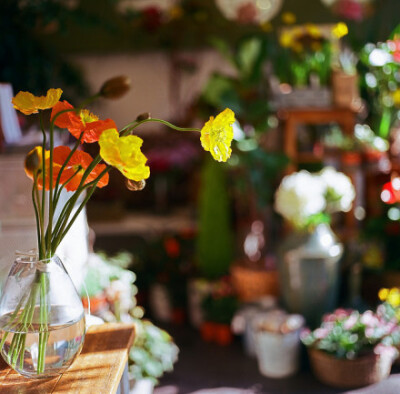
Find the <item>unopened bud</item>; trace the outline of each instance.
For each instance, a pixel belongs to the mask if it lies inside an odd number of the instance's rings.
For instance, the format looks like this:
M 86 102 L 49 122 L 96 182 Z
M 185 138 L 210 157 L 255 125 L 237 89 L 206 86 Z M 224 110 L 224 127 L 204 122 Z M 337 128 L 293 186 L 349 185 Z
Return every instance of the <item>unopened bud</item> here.
M 24 168 L 26 173 L 29 177 L 33 178 L 34 173 L 35 173 L 41 168 L 42 162 L 42 148 L 41 146 L 37 146 L 28 153 L 25 159 Z
M 139 121 L 143 121 L 151 118 L 151 114 L 146 112 L 147 113 L 142 113 L 137 116 L 136 120 Z
M 126 76 L 119 76 L 110 79 L 105 82 L 102 86 L 100 90 L 100 95 L 105 98 L 112 99 L 117 99 L 125 95 L 129 91 L 131 83 L 130 78 Z
M 135 181 L 136 180 L 126 179 L 125 182 L 127 188 L 131 191 L 138 191 L 143 190 L 146 184 L 145 180 Z

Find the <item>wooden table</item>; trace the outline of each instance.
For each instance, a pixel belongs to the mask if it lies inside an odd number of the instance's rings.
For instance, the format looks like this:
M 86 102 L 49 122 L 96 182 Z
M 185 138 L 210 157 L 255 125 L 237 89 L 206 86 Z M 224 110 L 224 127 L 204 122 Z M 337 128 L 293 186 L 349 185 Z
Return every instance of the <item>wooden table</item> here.
M 134 334 L 134 326 L 130 324 L 111 323 L 90 327 L 87 333 L 82 352 L 67 371 L 62 375 L 51 380 L 29 379 L 23 377 L 11 369 L 1 358 L 0 365 L 0 393 L 36 394 L 60 393 L 69 394 L 109 394 L 117 392 L 128 358 L 128 350 L 132 345 Z

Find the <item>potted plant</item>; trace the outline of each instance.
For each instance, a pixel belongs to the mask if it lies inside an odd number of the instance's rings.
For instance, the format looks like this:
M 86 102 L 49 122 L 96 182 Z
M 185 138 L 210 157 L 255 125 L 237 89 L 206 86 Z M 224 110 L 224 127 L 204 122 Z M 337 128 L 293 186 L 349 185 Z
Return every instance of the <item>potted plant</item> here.
M 173 365 L 177 359 L 179 350 L 168 333 L 146 320 L 134 319 L 135 329 L 135 339 L 132 347 L 129 353 L 129 374 L 131 381 L 131 387 L 130 394 L 149 394 L 153 392 L 153 388 L 160 378 L 165 372 L 173 370 Z
M 363 313 L 353 310 L 338 309 L 324 317 L 321 326 L 311 332 L 306 330 L 302 335 L 302 341 L 307 346 L 313 372 L 323 382 L 332 386 L 344 388 L 351 388 L 364 386 L 378 382 L 389 375 L 392 363 L 397 355 L 397 350 L 393 345 L 399 329 L 397 325 L 387 321 L 376 313 L 369 310 Z
M 357 110 L 361 105 L 361 101 L 359 96 L 358 75 L 356 65 L 358 60 L 355 54 L 347 48 L 339 53 L 337 62 L 334 64 L 332 72 L 332 94 L 333 104 L 337 106 Z
M 201 332 L 202 338 L 206 341 L 212 341 L 222 346 L 230 344 L 233 338 L 230 326 L 233 317 L 237 309 L 238 305 L 237 299 L 234 293 L 233 288 L 228 278 L 225 277 L 213 284 L 211 292 L 203 299 L 202 304 L 203 313 L 204 317 L 204 321 L 201 326 Z
M 281 288 L 281 296 L 286 308 L 293 313 L 298 313 L 304 316 L 308 324 L 317 325 L 322 315 L 335 307 L 339 276 L 339 262 L 343 252 L 343 245 L 338 241 L 329 224 L 332 213 L 340 211 L 349 211 L 355 196 L 354 188 L 349 177 L 331 167 L 327 167 L 318 173 L 312 174 L 304 170 L 287 176 L 282 181 L 275 195 L 275 210 L 283 216 L 294 229 L 282 244 L 278 253 L 278 262 L 279 280 Z
M 260 313 L 253 318 L 251 322 L 253 335 L 255 342 L 255 346 L 259 369 L 261 374 L 268 377 L 275 378 L 282 378 L 287 377 L 296 373 L 299 367 L 300 345 L 300 330 L 304 324 L 304 318 L 300 315 L 290 315 L 281 310 L 275 310 L 265 313 Z

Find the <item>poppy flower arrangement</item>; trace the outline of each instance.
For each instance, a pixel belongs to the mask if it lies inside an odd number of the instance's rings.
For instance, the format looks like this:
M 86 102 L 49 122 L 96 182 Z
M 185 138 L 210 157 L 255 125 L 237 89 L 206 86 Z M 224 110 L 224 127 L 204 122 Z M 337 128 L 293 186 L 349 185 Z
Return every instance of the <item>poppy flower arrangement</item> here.
M 235 114 L 228 108 L 215 117 L 211 117 L 201 130 L 194 128 L 180 128 L 166 121 L 142 115 L 119 131 L 114 121 L 110 119 L 102 120 L 88 110 L 81 107 L 76 108 L 66 101 L 60 101 L 62 89 L 49 89 L 46 96 L 37 97 L 28 92 L 19 92 L 12 100 L 14 108 L 27 115 L 38 113 L 43 125 L 43 110 L 51 109 L 49 141 L 49 149 L 47 150 L 46 134 L 43 128 L 43 145 L 35 147 L 26 157 L 25 172 L 33 181 L 33 201 L 37 222 L 39 259 L 51 257 L 77 217 L 97 187 L 101 188 L 108 185 L 110 168 L 115 167 L 124 175 L 128 182 L 139 185 L 136 189 L 144 188 L 145 180 L 150 177 L 150 167 L 146 164 L 147 159 L 141 150 L 143 139 L 131 133 L 140 125 L 149 122 L 157 122 L 179 131 L 199 131 L 202 147 L 218 161 L 225 161 L 230 157 L 233 134 L 232 126 L 235 120 Z M 106 81 L 99 93 L 90 100 L 98 97 L 113 98 L 118 97 L 127 91 L 128 80 L 122 76 Z M 77 139 L 72 149 L 66 146 L 54 146 L 54 130 L 55 126 L 69 131 Z M 56 220 L 54 214 L 63 188 L 73 193 Z M 99 143 L 100 153 L 94 158 L 80 149 L 82 143 L 95 143 Z M 80 195 L 85 192 L 86 196 L 76 212 L 71 218 L 72 211 Z M 45 216 L 46 200 L 46 191 L 48 191 L 48 211 Z M 48 222 L 45 229 L 45 217 Z
M 27 115 L 38 114 L 44 142 L 30 151 L 25 158 L 25 173 L 33 180 L 32 199 L 36 218 L 38 258 L 42 263 L 47 263 L 52 259 L 59 245 L 96 189 L 108 185 L 110 169 L 117 168 L 125 177 L 128 190 L 142 190 L 150 174 L 146 156 L 140 151 L 144 140 L 132 134 L 139 125 L 150 122 L 157 122 L 177 131 L 199 131 L 202 146 L 218 161 L 225 161 L 230 157 L 233 135 L 232 126 L 235 120 L 235 114 L 228 108 L 214 118 L 210 119 L 202 129 L 192 128 L 181 128 L 161 119 L 152 118 L 149 114 L 139 115 L 135 120 L 119 130 L 113 120 L 109 119 L 102 120 L 83 107 L 100 97 L 112 99 L 122 97 L 129 89 L 129 79 L 125 77 L 116 77 L 105 82 L 98 93 L 91 97 L 81 106 L 75 107 L 66 101 L 61 101 L 62 89 L 49 89 L 45 96 L 35 96 L 29 92 L 19 92 L 12 100 L 13 107 Z M 25 328 L 33 324 L 33 315 L 28 307 L 34 305 L 39 291 L 40 297 L 40 318 L 41 336 L 39 334 L 37 375 L 43 374 L 45 367 L 45 357 L 48 338 L 47 334 L 51 307 L 47 295 L 48 291 L 46 273 L 39 273 L 35 278 L 31 288 L 12 314 L 18 321 L 22 319 Z M 17 360 L 23 360 L 25 334 L 16 332 L 10 346 L 10 365 L 15 366 Z M 72 147 L 54 145 L 54 131 L 55 127 L 68 130 L 76 140 Z M 98 156 L 93 157 L 81 149 L 83 143 L 98 143 L 100 148 Z M 51 109 L 48 134 L 44 128 L 44 111 Z M 62 206 L 60 197 L 63 188 L 72 193 Z M 6 334 L 0 344 L 0 349 L 5 345 Z M 11 325 L 19 323 L 12 320 Z

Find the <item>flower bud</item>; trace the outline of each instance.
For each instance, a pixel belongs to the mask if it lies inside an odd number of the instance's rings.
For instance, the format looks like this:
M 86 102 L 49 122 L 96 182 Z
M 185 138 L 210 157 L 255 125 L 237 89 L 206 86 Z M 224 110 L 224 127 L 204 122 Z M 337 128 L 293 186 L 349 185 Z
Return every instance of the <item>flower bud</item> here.
M 151 114 L 146 112 L 147 113 L 142 113 L 138 115 L 136 119 L 137 121 L 141 121 L 146 120 L 151 118 Z
M 25 159 L 24 168 L 26 173 L 29 177 L 33 178 L 33 175 L 41 168 L 42 164 L 42 148 L 41 146 L 37 146 L 28 153 Z
M 126 179 L 125 182 L 126 187 L 131 191 L 138 191 L 143 190 L 146 184 L 145 180 L 135 181 L 130 179 Z
M 112 99 L 117 99 L 123 96 L 129 91 L 131 82 L 129 77 L 125 76 L 119 76 L 110 79 L 105 82 L 102 86 L 100 90 L 100 95 L 105 98 Z

